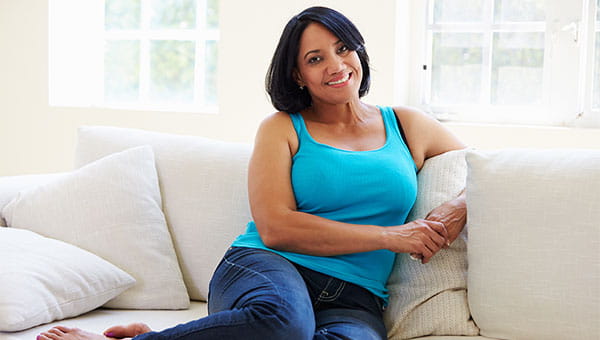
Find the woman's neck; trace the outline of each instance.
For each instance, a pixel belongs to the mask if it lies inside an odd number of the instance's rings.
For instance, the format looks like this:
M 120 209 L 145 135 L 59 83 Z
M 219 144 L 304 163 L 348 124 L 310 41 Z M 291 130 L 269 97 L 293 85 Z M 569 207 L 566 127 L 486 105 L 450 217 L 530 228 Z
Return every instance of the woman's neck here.
M 335 105 L 324 103 L 313 103 L 313 105 L 305 110 L 303 116 L 307 119 L 319 122 L 325 124 L 350 124 L 362 122 L 367 119 L 371 110 L 370 106 L 358 100 L 342 104 L 335 104 Z

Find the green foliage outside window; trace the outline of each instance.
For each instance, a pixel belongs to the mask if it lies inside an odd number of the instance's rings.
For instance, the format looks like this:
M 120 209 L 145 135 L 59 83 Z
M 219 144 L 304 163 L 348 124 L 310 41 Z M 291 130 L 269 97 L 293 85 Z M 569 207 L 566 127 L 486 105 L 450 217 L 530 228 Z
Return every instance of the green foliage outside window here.
M 203 37 L 201 32 L 218 29 L 218 0 L 105 0 L 105 30 L 110 33 L 105 42 L 104 67 L 104 92 L 106 101 L 133 103 L 145 98 L 151 103 L 193 104 L 199 102 L 205 105 L 217 105 L 217 64 L 218 42 Z M 201 4 L 205 10 L 198 18 L 198 8 Z M 165 38 L 159 35 L 165 33 L 174 38 Z M 205 51 L 204 55 L 195 55 L 198 50 Z M 204 77 L 203 81 L 197 81 L 196 77 Z M 139 35 L 139 39 L 135 40 L 135 34 Z M 148 84 L 142 84 L 146 78 Z M 143 94 L 144 88 L 148 91 Z M 201 89 L 196 88 L 200 84 Z

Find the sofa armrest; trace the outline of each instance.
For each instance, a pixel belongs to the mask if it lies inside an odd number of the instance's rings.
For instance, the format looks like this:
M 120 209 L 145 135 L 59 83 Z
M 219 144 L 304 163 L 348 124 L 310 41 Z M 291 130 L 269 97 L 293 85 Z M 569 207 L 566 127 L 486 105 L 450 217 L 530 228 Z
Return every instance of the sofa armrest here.
M 0 177 L 0 226 L 6 226 L 6 224 L 2 214 L 4 208 L 20 191 L 30 189 L 52 181 L 63 175 L 65 173 L 49 173 L 47 174 L 21 175 L 19 176 L 4 176 Z

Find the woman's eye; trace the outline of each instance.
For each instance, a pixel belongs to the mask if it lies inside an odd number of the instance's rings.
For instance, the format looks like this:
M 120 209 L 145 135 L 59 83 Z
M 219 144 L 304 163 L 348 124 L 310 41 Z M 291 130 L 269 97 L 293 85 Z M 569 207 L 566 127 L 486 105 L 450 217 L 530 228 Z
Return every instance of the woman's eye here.
M 339 54 L 344 53 L 349 51 L 349 49 L 347 45 L 342 45 L 338 50 L 338 52 Z
M 309 64 L 313 64 L 318 62 L 321 61 L 321 57 L 311 57 L 308 61 Z

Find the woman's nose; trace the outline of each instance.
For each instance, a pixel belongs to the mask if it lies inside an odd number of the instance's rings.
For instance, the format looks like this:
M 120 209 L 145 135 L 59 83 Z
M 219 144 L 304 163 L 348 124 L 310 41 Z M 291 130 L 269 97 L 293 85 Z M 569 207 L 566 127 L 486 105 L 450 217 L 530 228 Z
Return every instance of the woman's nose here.
M 342 57 L 335 55 L 334 57 L 330 58 L 329 57 L 329 62 L 327 66 L 327 72 L 332 75 L 340 72 L 344 70 L 345 68 L 344 62 Z

